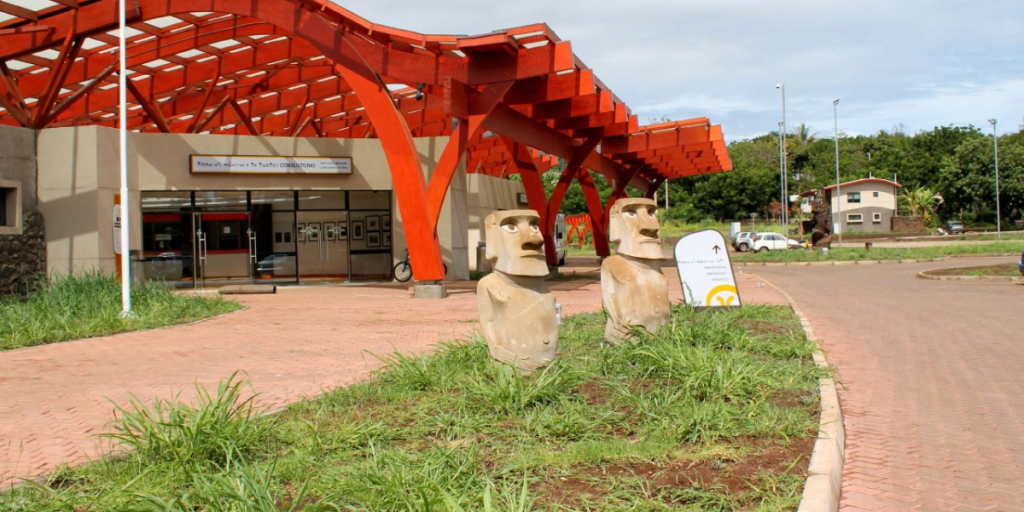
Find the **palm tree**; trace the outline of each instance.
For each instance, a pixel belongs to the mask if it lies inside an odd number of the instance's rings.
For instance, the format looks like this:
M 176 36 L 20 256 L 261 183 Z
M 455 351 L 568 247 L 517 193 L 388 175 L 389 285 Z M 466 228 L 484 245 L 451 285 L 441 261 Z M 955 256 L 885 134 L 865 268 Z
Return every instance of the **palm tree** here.
M 810 147 L 817 139 L 817 133 L 812 133 L 806 124 L 800 123 L 787 138 L 787 153 L 792 160 L 792 172 L 796 177 L 798 184 L 799 191 L 803 191 L 803 183 L 806 177 L 805 169 L 809 166 L 810 156 L 809 157 Z
M 907 206 L 911 216 L 923 216 L 927 219 L 934 210 L 945 201 L 943 197 L 932 189 L 925 187 L 920 187 L 913 190 L 904 190 L 903 194 L 899 196 L 899 200 Z
M 809 127 L 803 123 L 800 123 L 791 133 L 787 141 L 793 151 L 806 151 L 809 146 L 817 140 L 817 133 L 811 133 Z

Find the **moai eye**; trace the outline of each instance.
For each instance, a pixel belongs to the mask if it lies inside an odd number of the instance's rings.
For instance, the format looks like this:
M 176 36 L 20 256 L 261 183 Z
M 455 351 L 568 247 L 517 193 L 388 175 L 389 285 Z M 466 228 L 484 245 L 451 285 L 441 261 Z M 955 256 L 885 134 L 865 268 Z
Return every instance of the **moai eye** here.
M 651 218 L 655 218 L 658 210 L 656 209 L 658 208 L 652 208 L 648 210 L 648 214 Z
M 540 229 L 538 223 L 534 221 L 531 221 L 529 225 L 531 230 L 536 233 L 540 233 Z
M 637 215 L 635 210 L 624 210 L 623 213 L 624 217 L 631 218 L 636 218 Z
M 507 223 L 501 225 L 501 228 L 505 231 L 509 233 L 514 234 L 519 232 L 519 229 L 517 225 L 513 223 Z

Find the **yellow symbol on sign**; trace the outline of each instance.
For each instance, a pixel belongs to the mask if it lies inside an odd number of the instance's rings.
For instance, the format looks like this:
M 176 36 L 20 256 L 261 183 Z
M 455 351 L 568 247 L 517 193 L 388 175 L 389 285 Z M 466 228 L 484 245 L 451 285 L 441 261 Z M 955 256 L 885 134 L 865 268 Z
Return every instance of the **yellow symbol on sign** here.
M 731 306 L 738 297 L 738 291 L 736 287 L 732 285 L 719 285 L 711 290 L 708 294 L 705 303 L 709 307 L 716 307 Z

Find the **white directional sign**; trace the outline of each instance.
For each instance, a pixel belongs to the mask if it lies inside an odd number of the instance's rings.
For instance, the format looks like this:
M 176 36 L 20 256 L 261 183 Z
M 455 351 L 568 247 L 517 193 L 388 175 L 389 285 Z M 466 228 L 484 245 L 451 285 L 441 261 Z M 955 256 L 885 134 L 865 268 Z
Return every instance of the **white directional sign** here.
M 192 174 L 216 173 L 243 174 L 352 174 L 352 158 L 346 157 L 268 156 L 209 155 L 191 155 L 190 170 Z
M 742 306 L 728 252 L 728 244 L 720 232 L 709 229 L 687 235 L 680 239 L 675 246 L 674 252 L 686 303 L 698 307 L 735 307 Z

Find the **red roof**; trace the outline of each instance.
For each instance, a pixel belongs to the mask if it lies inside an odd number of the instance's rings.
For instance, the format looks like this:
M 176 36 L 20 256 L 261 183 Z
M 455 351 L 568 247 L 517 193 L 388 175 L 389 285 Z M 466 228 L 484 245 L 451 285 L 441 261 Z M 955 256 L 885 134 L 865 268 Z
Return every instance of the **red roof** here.
M 473 123 L 474 115 L 485 119 L 464 147 L 469 171 L 500 175 L 515 171 L 512 141 L 528 146 L 538 167 L 554 165 L 557 158 L 571 159 L 574 149 L 589 143 L 599 147 L 584 166 L 645 189 L 660 180 L 732 169 L 721 128 L 704 118 L 642 126 L 626 104 L 599 79 L 545 23 L 469 36 L 423 34 L 374 24 L 326 0 L 136 0 L 128 3 L 129 128 L 133 131 L 350 138 L 378 137 L 382 127 L 371 122 L 365 103 L 343 75 L 352 71 L 387 87 L 410 136 L 452 136 L 456 121 Z M 118 0 L 54 0 L 38 11 L 0 0 L 0 124 L 39 128 L 83 125 L 118 126 L 117 56 Z
M 879 178 L 870 177 L 851 181 L 839 184 L 839 188 L 864 183 L 879 183 L 900 188 L 902 188 L 902 185 L 890 180 Z M 817 189 L 802 192 L 799 196 L 804 197 L 812 195 L 817 192 Z M 824 190 L 831 190 L 837 188 L 836 184 L 821 188 Z

